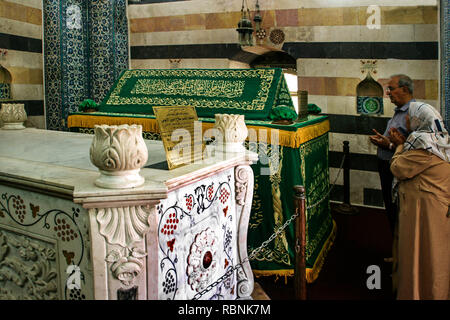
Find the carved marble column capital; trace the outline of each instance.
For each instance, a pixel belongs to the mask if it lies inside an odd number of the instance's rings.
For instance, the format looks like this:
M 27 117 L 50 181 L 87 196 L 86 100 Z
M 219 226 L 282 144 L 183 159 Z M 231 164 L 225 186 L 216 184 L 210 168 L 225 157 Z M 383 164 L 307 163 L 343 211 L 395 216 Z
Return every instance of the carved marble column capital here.
M 95 125 L 94 131 L 95 135 L 90 150 L 90 158 L 92 163 L 99 168 L 101 175 L 95 182 L 96 185 L 103 188 L 130 188 L 139 186 L 144 183 L 144 178 L 139 175 L 140 168 L 144 166 L 148 158 L 148 151 L 145 143 L 142 137 L 142 125 L 121 125 L 117 126 L 101 125 Z
M 2 104 L 1 111 L 0 110 L 1 119 L 4 124 L 2 128 L 3 129 L 15 130 L 20 129 L 25 129 L 25 126 L 23 124 L 27 119 L 27 115 L 23 104 Z
M 224 152 L 245 152 L 244 142 L 248 134 L 248 130 L 245 124 L 244 115 L 232 114 L 215 114 L 215 123 L 214 127 L 222 136 L 222 141 L 217 141 L 217 145 L 219 149 L 222 147 Z

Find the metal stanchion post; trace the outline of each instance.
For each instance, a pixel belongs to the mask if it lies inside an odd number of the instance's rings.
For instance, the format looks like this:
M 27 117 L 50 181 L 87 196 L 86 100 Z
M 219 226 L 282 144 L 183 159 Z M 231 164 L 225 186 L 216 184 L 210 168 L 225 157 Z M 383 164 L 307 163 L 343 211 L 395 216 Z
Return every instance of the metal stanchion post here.
M 345 158 L 344 161 L 344 173 L 343 177 L 344 187 L 344 202 L 336 207 L 336 211 L 342 214 L 354 215 L 358 213 L 358 210 L 350 204 L 350 158 L 349 145 L 349 141 L 343 141 L 343 150 Z
M 294 204 L 295 212 L 298 216 L 295 223 L 295 262 L 294 281 L 295 299 L 300 300 L 306 300 L 306 257 L 305 259 L 306 251 L 306 216 L 305 212 L 306 204 L 305 187 L 297 185 L 293 187 L 294 191 Z

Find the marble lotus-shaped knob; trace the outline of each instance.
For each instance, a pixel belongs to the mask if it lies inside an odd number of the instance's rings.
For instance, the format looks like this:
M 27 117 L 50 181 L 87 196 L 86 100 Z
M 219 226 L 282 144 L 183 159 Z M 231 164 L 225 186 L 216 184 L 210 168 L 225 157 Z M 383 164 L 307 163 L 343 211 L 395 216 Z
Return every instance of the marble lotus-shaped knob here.
M 138 174 L 140 170 L 146 163 L 148 158 L 148 151 L 145 143 L 142 137 L 142 125 L 95 125 L 94 130 L 95 135 L 90 148 L 90 157 L 91 161 L 99 170 L 101 174 L 99 178 L 94 182 L 98 187 L 114 189 L 117 188 L 130 188 L 139 186 L 144 183 L 144 178 Z
M 4 124 L 2 128 L 5 129 L 15 130 L 20 129 L 25 129 L 25 126 L 23 124 L 27 119 L 27 115 L 23 104 L 3 104 L 0 112 L 1 118 Z
M 217 147 L 220 149 L 222 146 L 224 152 L 241 152 L 245 151 L 244 142 L 248 134 L 248 130 L 245 124 L 244 115 L 232 114 L 215 114 L 215 123 L 214 128 L 219 131 L 222 136 L 222 142 L 217 140 Z

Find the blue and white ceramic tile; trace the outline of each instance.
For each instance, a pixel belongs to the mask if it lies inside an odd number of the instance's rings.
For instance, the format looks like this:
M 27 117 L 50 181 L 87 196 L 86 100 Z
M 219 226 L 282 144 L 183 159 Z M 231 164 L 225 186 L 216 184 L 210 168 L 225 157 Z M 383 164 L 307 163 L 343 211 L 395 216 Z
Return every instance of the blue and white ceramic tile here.
M 44 18 L 44 50 L 45 72 L 45 96 L 47 129 L 58 130 L 67 130 L 66 119 L 70 112 L 78 111 L 78 105 L 85 99 L 90 98 L 100 103 L 118 76 L 123 70 L 128 68 L 128 23 L 126 15 L 126 0 L 106 0 L 98 1 L 76 0 L 44 0 L 43 10 Z

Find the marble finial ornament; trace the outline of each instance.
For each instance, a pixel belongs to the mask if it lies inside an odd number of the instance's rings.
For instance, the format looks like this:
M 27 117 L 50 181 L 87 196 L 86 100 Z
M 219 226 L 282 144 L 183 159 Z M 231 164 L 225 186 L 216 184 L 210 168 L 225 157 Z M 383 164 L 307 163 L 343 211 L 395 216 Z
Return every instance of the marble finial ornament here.
M 148 151 L 145 143 L 142 137 L 142 125 L 95 125 L 94 132 L 95 135 L 90 148 L 90 157 L 91 161 L 99 170 L 102 175 L 94 182 L 99 187 L 112 189 L 121 188 L 131 188 L 141 186 L 144 182 L 144 178 L 138 174 L 140 170 L 146 163 L 148 158 Z
M 25 127 L 23 124 L 27 119 L 27 115 L 23 104 L 2 104 L 2 107 L 0 113 L 1 120 L 3 121 L 3 125 L 2 129 L 12 130 L 25 129 Z
M 248 130 L 245 123 L 244 119 L 244 115 L 232 114 L 215 114 L 215 123 L 214 128 L 222 135 L 222 139 L 217 139 L 223 141 L 217 141 L 217 146 L 220 150 L 222 147 L 224 152 L 241 152 L 245 151 L 244 142 L 248 134 Z

